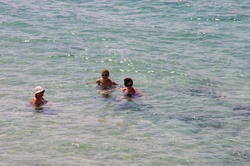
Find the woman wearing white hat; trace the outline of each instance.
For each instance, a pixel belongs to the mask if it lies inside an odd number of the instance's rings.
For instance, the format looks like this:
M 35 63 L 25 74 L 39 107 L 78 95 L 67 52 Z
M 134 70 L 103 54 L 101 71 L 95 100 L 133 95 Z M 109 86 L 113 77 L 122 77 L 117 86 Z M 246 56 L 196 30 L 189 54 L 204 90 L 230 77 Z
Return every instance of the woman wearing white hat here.
M 35 93 L 34 97 L 30 100 L 30 104 L 32 105 L 36 108 L 38 108 L 47 103 L 47 102 L 43 97 L 45 90 L 45 89 L 40 86 L 37 86 L 35 89 Z

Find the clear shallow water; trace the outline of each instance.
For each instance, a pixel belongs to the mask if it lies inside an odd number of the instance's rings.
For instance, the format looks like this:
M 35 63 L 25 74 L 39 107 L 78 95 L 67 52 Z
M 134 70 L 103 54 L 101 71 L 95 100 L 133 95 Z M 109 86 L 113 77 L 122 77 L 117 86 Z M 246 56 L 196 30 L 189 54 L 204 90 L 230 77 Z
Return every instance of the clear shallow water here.
M 0 2 L 0 45 L 1 49 L 0 58 L 1 115 L 0 160 L 2 165 L 123 165 L 249 165 L 250 160 L 249 95 L 250 70 L 249 41 L 250 3 L 245 1 L 158 1 L 69 1 L 8 1 Z M 96 93 L 94 81 L 99 78 L 102 68 L 110 69 L 111 79 L 122 85 L 124 77 L 134 78 L 134 86 L 145 94 L 146 100 L 138 99 L 131 101 L 117 100 L 122 93 L 115 90 L 107 99 Z M 44 97 L 51 103 L 40 113 L 35 112 L 26 104 L 33 95 L 33 90 L 39 84 L 47 89 Z

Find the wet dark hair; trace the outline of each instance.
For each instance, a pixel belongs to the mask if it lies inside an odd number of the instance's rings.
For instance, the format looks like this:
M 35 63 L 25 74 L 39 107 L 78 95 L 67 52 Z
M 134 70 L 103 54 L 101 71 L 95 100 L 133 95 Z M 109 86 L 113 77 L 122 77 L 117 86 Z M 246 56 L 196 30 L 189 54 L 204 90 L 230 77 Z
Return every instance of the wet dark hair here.
M 125 78 L 124 81 L 124 86 L 126 86 L 128 82 L 131 82 L 132 86 L 133 84 L 133 80 L 130 78 Z

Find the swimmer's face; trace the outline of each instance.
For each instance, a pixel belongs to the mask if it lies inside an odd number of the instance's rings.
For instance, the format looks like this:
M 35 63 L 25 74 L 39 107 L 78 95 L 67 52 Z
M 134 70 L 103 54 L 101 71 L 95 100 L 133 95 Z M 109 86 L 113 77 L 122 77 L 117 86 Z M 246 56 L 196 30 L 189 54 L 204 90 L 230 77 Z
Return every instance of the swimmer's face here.
M 45 91 L 43 91 L 41 92 L 36 94 L 36 97 L 42 97 L 43 96 Z
M 108 78 L 109 77 L 109 73 L 108 72 L 104 72 L 104 74 L 103 72 L 101 76 L 104 78 Z
M 128 82 L 126 85 L 126 87 L 131 88 L 133 86 L 132 82 Z

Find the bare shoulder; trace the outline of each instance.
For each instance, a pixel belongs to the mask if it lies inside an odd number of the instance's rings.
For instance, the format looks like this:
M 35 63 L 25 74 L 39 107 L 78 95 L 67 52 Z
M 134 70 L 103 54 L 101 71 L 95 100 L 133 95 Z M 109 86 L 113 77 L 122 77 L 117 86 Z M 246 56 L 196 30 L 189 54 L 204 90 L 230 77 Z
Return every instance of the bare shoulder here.
M 113 86 L 114 85 L 118 85 L 115 81 L 111 80 Z
M 135 92 L 141 93 L 139 89 L 135 88 L 134 87 Z
M 123 91 L 125 91 L 127 89 L 125 88 L 119 88 Z
M 97 79 L 96 82 L 97 83 L 99 84 L 101 82 L 100 79 Z
M 30 101 L 31 106 L 32 105 L 36 105 L 36 101 L 37 101 L 35 97 L 33 97 Z
M 143 95 L 139 89 L 135 88 L 134 87 L 135 92 L 140 95 L 143 96 Z

